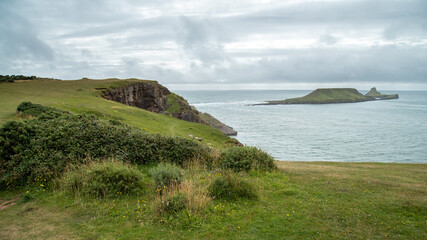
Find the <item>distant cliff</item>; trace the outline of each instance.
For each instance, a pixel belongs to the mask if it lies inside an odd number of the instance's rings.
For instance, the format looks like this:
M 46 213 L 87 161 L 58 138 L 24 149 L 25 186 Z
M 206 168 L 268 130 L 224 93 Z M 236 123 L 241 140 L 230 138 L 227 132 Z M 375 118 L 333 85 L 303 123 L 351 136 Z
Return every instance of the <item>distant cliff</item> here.
M 377 90 L 374 86 L 365 96 L 372 97 L 376 99 L 374 100 L 384 100 L 397 99 L 399 98 L 398 94 L 392 94 L 390 95 L 382 94 L 379 92 Z
M 301 97 L 288 99 L 284 100 L 268 101 L 266 103 L 258 104 L 256 105 L 267 105 L 290 104 L 319 104 L 342 103 L 350 103 L 370 101 L 379 100 L 384 100 L 395 99 L 399 98 L 397 94 L 387 95 L 377 92 L 375 88 L 372 88 L 370 92 L 365 95 L 362 94 L 357 90 L 353 88 L 324 88 L 322 89 L 317 89 L 313 91 L 305 96 Z
M 237 132 L 228 126 L 211 116 L 205 117 L 209 114 L 200 113 L 195 107 L 189 105 L 187 101 L 183 97 L 171 92 L 165 87 L 154 81 L 142 81 L 128 84 L 114 88 L 104 90 L 102 96 L 106 99 L 122 103 L 129 106 L 133 106 L 150 111 L 169 115 L 186 121 L 200 123 L 214 127 L 227 135 L 237 135 Z

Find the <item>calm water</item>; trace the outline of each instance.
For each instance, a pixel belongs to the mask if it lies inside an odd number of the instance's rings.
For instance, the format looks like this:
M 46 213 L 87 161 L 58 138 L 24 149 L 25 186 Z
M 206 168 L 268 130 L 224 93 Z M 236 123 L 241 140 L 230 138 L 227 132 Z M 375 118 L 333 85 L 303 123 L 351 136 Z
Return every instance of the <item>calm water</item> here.
M 238 131 L 237 139 L 243 144 L 259 147 L 273 155 L 277 160 L 302 161 L 387 162 L 416 163 L 427 163 L 427 92 L 418 92 L 396 91 L 401 99 L 394 100 L 344 104 L 302 105 L 248 106 L 248 104 L 258 103 L 267 100 L 276 100 L 306 95 L 310 91 L 175 91 L 185 98 L 200 111 L 209 113 Z

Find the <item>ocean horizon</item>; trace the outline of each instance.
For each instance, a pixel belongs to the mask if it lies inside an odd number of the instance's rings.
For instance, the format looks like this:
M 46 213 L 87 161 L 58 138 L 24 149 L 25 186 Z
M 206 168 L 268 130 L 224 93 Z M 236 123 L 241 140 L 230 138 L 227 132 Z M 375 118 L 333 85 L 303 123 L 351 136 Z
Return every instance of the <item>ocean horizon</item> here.
M 174 91 L 183 97 L 200 111 L 209 113 L 224 123 L 234 128 L 238 133 L 235 138 L 245 145 L 259 147 L 281 161 L 323 161 L 346 162 L 383 162 L 406 163 L 427 163 L 427 123 L 427 91 L 384 91 L 378 90 L 385 94 L 398 93 L 400 98 L 395 100 L 388 100 L 354 103 L 332 104 L 325 104 L 252 106 L 252 104 L 260 103 L 271 100 L 277 100 L 303 96 L 310 92 L 309 90 L 182 90 Z M 367 90 L 359 92 L 366 94 Z

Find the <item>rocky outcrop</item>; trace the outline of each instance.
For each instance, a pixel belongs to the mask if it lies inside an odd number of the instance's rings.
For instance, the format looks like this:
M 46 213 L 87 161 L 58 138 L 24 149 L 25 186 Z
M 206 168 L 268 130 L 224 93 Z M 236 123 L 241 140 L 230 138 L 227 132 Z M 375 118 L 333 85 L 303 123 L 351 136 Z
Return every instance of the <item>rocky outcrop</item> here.
M 199 112 L 195 107 L 189 105 L 185 99 L 178 95 L 169 91 L 167 88 L 154 81 L 138 81 L 114 88 L 103 90 L 101 97 L 130 106 L 141 108 L 152 112 L 170 115 L 179 119 L 191 122 L 204 124 L 215 128 L 227 135 L 237 135 L 237 132 L 230 127 L 224 124 L 210 115 L 208 114 Z
M 377 91 L 375 87 L 374 87 L 364 96 L 371 97 L 375 98 L 375 100 L 384 100 L 397 99 L 399 98 L 398 94 L 390 94 L 392 95 L 381 94 L 381 93 Z
M 200 113 L 200 117 L 205 121 L 209 123 L 209 125 L 210 125 L 219 130 L 225 134 L 230 136 L 234 136 L 237 135 L 237 130 L 236 132 L 233 128 L 226 125 L 221 122 L 209 114 L 207 113 Z
M 167 105 L 167 95 L 172 93 L 165 87 L 161 85 L 156 82 L 148 82 L 144 82 L 132 83 L 121 87 L 105 90 L 102 95 L 104 98 L 130 106 L 141 108 L 146 110 L 158 113 L 162 113 L 166 111 Z

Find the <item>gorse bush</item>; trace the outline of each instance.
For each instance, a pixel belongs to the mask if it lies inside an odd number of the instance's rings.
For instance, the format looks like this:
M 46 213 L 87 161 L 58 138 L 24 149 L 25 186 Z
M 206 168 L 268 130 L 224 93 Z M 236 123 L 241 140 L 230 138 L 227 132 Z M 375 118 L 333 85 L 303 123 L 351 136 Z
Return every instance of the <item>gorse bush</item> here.
M 167 186 L 173 185 L 177 185 L 181 183 L 183 179 L 183 174 L 182 172 L 183 170 L 175 165 L 174 165 L 167 163 L 160 163 L 159 165 L 153 168 L 149 171 L 153 178 L 155 182 L 157 188 L 161 189 Z
M 37 117 L 41 116 L 43 114 L 45 115 L 44 118 L 53 118 L 58 117 L 63 114 L 67 113 L 67 112 L 53 108 L 45 106 L 38 104 L 34 104 L 30 102 L 23 102 L 17 107 L 17 111 L 23 113 L 21 114 Z
M 42 176 L 47 179 L 59 176 L 69 164 L 81 164 L 86 158 L 97 159 L 115 158 L 133 164 L 140 164 L 166 162 L 182 165 L 193 158 L 203 156 L 204 160 L 210 157 L 208 148 L 196 142 L 182 138 L 175 138 L 145 133 L 141 130 L 130 127 L 117 121 L 100 120 L 93 116 L 67 114 L 63 113 L 59 114 L 53 110 L 54 115 L 48 115 L 44 112 L 34 119 L 26 120 L 22 122 L 12 121 L 5 123 L 0 129 L 0 188 L 10 188 L 28 183 L 37 176 Z M 26 109 L 30 104 L 26 103 L 22 105 L 20 109 Z
M 143 189 L 144 183 L 143 181 L 144 175 L 134 167 L 117 161 L 108 161 L 104 162 L 93 163 L 85 165 L 81 168 L 67 173 L 63 179 L 61 184 L 63 188 L 72 192 L 76 195 L 81 195 L 89 197 L 102 198 L 110 196 L 125 195 L 136 195 Z
M 222 199 L 235 200 L 241 198 L 252 199 L 256 199 L 257 195 L 255 190 L 253 186 L 244 180 L 230 173 L 226 173 L 225 175 L 216 176 L 213 181 L 208 188 L 208 190 L 211 196 L 218 199 Z
M 246 147 L 233 146 L 222 152 L 221 157 L 221 164 L 220 164 L 223 168 L 230 169 L 237 172 L 240 171 L 249 171 L 250 169 L 267 170 L 269 171 L 275 169 L 276 167 L 274 163 L 274 158 L 267 153 L 255 147 L 250 147 L 244 146 Z

